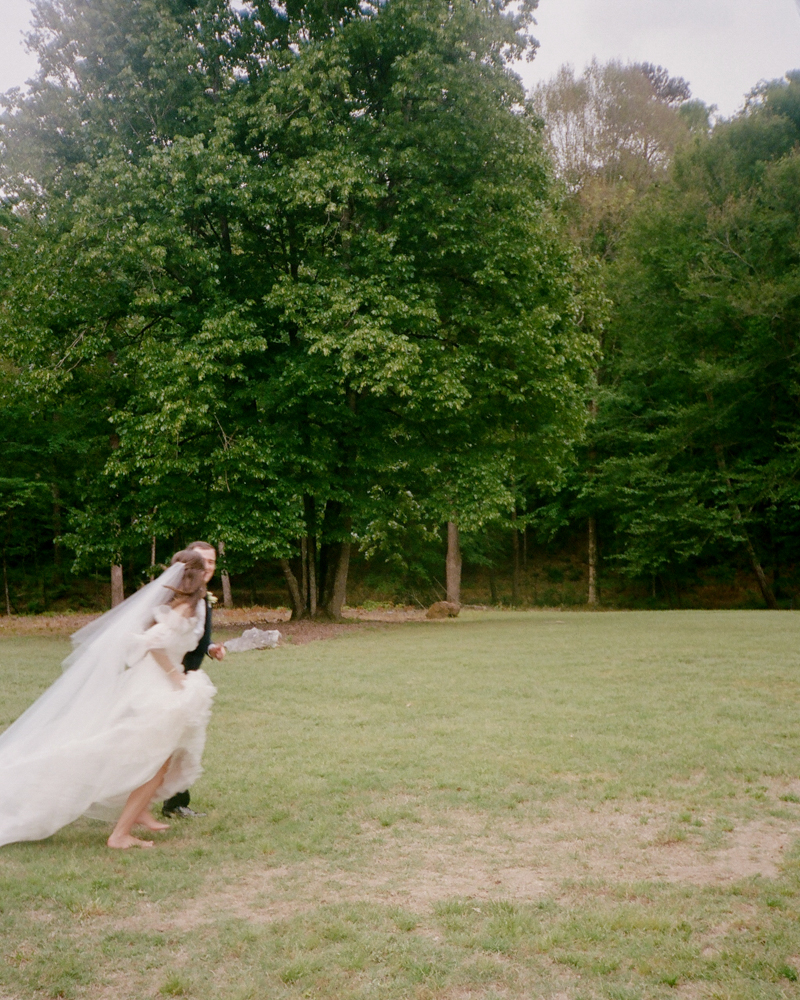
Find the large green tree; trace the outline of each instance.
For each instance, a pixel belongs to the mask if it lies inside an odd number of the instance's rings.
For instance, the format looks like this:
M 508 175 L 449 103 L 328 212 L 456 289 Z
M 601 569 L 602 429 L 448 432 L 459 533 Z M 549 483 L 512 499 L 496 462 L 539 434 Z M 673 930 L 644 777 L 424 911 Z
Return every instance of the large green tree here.
M 222 541 L 234 569 L 266 556 L 282 560 L 296 613 L 340 613 L 352 539 L 381 548 L 397 543 L 391 528 L 406 517 L 429 530 L 446 520 L 483 524 L 509 503 L 514 464 L 522 456 L 541 478 L 552 477 L 583 428 L 583 391 L 595 343 L 581 326 L 573 257 L 551 219 L 549 171 L 537 123 L 505 61 L 526 49 L 529 12 L 496 5 L 391 2 L 376 10 L 256 7 L 244 17 L 221 5 L 133 4 L 123 40 L 99 25 L 110 56 L 85 67 L 97 5 L 62 1 L 57 32 L 50 7 L 39 8 L 65 55 L 62 79 L 16 101 L 5 134 L 20 140 L 3 177 L 19 228 L 6 272 L 8 293 L 2 317 L 11 362 L 32 396 L 56 406 L 75 398 L 106 426 L 93 438 L 105 453 L 101 470 L 86 479 L 69 538 L 83 559 L 119 560 L 123 550 L 188 530 Z M 59 101 L 71 168 L 50 135 L 49 103 Z M 165 36 L 164 17 L 181 44 L 161 45 Z

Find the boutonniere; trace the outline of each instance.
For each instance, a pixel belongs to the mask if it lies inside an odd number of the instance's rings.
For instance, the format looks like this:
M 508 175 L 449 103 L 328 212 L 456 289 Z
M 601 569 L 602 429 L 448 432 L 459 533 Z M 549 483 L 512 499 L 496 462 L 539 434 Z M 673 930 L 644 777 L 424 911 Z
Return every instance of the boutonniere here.
M 218 603 L 218 598 L 208 591 L 206 597 L 208 604 L 212 607 Z

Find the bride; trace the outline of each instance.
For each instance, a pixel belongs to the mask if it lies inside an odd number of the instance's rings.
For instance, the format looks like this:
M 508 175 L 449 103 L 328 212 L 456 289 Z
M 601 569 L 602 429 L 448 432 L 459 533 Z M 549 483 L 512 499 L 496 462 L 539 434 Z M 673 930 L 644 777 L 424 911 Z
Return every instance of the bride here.
M 176 553 L 169 569 L 116 608 L 73 635 L 74 650 L 64 663 L 64 674 L 0 736 L 0 845 L 45 838 L 82 815 L 117 821 L 107 843 L 110 848 L 153 847 L 153 841 L 136 838 L 130 831 L 137 824 L 155 832 L 169 828 L 151 815 L 150 805 L 189 787 L 199 777 L 206 730 L 216 689 L 203 670 L 183 673 L 182 656 L 197 645 L 197 604 L 205 611 L 204 564 L 195 550 Z

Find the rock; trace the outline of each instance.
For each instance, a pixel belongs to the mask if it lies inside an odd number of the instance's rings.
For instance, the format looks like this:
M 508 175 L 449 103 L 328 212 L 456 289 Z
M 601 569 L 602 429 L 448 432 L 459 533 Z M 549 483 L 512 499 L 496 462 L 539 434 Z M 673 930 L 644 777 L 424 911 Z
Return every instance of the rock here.
M 228 652 L 238 652 L 256 649 L 275 648 L 279 643 L 282 634 L 277 630 L 261 630 L 255 627 L 244 631 L 241 636 L 227 641 L 223 644 Z
M 433 603 L 426 612 L 426 618 L 431 619 L 441 619 L 453 617 L 457 617 L 460 610 L 460 605 L 453 602 L 443 601 Z

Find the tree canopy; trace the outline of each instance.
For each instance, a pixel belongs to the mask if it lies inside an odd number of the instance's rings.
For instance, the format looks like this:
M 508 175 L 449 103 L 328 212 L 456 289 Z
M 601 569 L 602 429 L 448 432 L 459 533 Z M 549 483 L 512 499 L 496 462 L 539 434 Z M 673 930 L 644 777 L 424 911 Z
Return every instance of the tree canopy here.
M 678 156 L 672 181 L 645 199 L 630 227 L 610 287 L 616 304 L 610 382 L 602 417 L 602 430 L 613 451 L 603 465 L 597 488 L 616 509 L 624 542 L 620 555 L 635 572 L 658 572 L 664 567 L 734 546 L 744 545 L 767 603 L 775 605 L 774 595 L 761 567 L 762 555 L 779 547 L 783 561 L 796 559 L 797 437 L 798 224 L 800 220 L 797 143 L 800 138 L 800 76 L 793 74 L 786 80 L 758 88 L 740 117 L 717 125 L 710 138 L 698 140 Z
M 448 538 L 448 591 L 462 559 L 491 570 L 513 553 L 513 601 L 522 600 L 521 561 L 528 536 L 580 554 L 595 601 L 599 568 L 673 599 L 679 581 L 724 565 L 748 573 L 769 606 L 793 601 L 799 440 L 795 429 L 800 75 L 759 85 L 730 121 L 691 97 L 689 84 L 659 65 L 594 62 L 579 76 L 569 66 L 527 96 L 509 63 L 533 51 L 533 3 L 395 0 L 375 6 L 327 2 L 231 5 L 225 0 L 37 0 L 32 40 L 41 69 L 29 92 L 5 94 L 0 122 L 0 432 L 4 453 L 0 510 L 7 609 L 12 607 L 19 567 L 44 565 L 54 579 L 125 564 L 129 587 L 153 572 L 158 559 L 193 536 L 223 545 L 221 564 L 233 573 L 271 564 L 282 572 L 296 614 L 340 615 L 352 552 L 411 568 Z
M 492 4 L 391 2 L 378 8 L 255 5 L 239 15 L 223 2 L 184 3 L 149 0 L 132 4 L 62 0 L 37 6 L 35 41 L 43 68 L 30 95 L 10 94 L 2 124 L 4 398 L 23 432 L 37 476 L 56 480 L 40 463 L 55 434 L 67 436 L 52 464 L 68 522 L 57 532 L 84 566 L 113 562 L 156 539 L 201 534 L 225 543 L 226 558 L 235 569 L 262 557 L 282 560 L 298 614 L 323 606 L 338 615 L 351 540 L 383 550 L 399 547 L 398 530 L 412 525 L 429 532 L 450 519 L 478 528 L 510 508 L 515 477 L 558 480 L 585 422 L 584 398 L 596 344 L 581 315 L 591 284 L 554 218 L 551 177 L 538 120 L 506 62 L 526 49 L 530 9 Z

